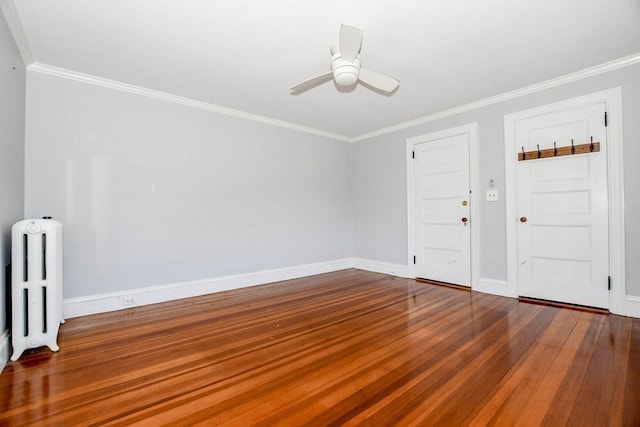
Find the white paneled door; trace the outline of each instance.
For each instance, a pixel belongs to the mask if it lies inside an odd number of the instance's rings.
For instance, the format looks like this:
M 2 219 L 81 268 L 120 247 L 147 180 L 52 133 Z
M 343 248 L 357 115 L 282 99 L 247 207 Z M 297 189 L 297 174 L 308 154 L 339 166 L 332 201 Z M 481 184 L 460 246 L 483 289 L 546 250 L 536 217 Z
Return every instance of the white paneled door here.
M 515 123 L 515 141 L 518 151 L 536 151 L 536 158 L 517 162 L 517 218 L 513 218 L 518 224 L 518 284 L 520 296 L 605 308 L 609 307 L 608 276 L 609 272 L 608 253 L 608 202 L 605 112 L 605 103 L 532 117 Z M 600 151 L 546 158 L 537 158 L 537 148 L 546 149 L 567 146 L 589 143 L 592 139 L 600 144 Z
M 416 250 L 415 273 L 417 277 L 461 285 L 470 286 L 471 278 L 470 247 L 471 226 L 470 207 L 469 152 L 469 134 L 462 134 L 416 144 L 414 148 L 414 192 L 415 246 Z

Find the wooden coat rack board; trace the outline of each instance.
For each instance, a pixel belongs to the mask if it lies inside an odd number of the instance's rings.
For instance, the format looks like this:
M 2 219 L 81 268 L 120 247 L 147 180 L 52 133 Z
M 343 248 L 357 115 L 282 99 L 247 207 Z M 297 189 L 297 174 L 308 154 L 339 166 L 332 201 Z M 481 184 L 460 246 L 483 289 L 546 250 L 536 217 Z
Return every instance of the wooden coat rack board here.
M 538 145 L 538 150 L 529 151 L 525 152 L 523 147 L 521 152 L 518 155 L 518 161 L 533 160 L 541 158 L 556 157 L 577 154 L 581 154 L 600 151 L 600 142 L 594 142 L 591 137 L 591 142 L 586 144 L 574 145 L 573 139 L 570 146 L 557 147 L 554 141 L 554 148 L 544 149 L 540 150 Z

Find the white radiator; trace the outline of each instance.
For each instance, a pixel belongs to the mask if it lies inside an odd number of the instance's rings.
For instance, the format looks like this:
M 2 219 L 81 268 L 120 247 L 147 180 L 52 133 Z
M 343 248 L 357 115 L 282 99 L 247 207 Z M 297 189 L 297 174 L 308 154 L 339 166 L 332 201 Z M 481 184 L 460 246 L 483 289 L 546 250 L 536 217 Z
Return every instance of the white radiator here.
M 26 349 L 47 345 L 52 351 L 58 351 L 57 337 L 60 324 L 64 322 L 62 311 L 63 298 L 62 225 L 46 216 L 45 219 L 31 219 L 18 222 L 12 228 L 12 336 L 13 353 L 10 360 L 16 361 Z

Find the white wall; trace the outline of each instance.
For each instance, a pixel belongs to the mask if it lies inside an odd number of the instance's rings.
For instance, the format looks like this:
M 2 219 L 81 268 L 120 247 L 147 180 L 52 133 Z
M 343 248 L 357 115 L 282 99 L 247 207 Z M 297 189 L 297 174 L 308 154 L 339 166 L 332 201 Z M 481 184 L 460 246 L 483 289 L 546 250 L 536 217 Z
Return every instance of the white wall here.
M 10 250 L 11 240 L 10 233 L 12 224 L 23 218 L 24 202 L 24 131 L 25 109 L 25 67 L 4 19 L 0 16 L 0 174 L 0 231 L 1 235 L 0 258 L 0 371 L 8 350 L 8 342 L 6 333 L 9 310 L 8 291 L 10 287 L 10 282 L 6 276 L 7 267 L 10 262 L 11 254 Z
M 624 138 L 626 247 L 627 291 L 629 295 L 640 295 L 640 231 L 640 222 L 636 220 L 640 214 L 640 169 L 637 165 L 640 155 L 640 65 L 635 65 L 551 89 L 376 137 L 356 143 L 352 146 L 354 239 L 354 257 L 400 264 L 407 263 L 406 139 L 412 137 L 473 122 L 478 122 L 479 188 L 481 196 L 488 187 L 490 178 L 494 180 L 496 188 L 504 195 L 504 115 L 510 113 L 619 86 L 622 86 Z M 506 281 L 506 226 L 504 197 L 498 202 L 487 203 L 480 197 L 479 215 L 480 237 L 480 278 Z
M 52 216 L 63 223 L 65 240 L 65 298 L 70 298 L 341 259 L 350 256 L 349 147 L 347 143 L 110 89 L 29 71 L 27 77 L 26 188 L 26 217 Z

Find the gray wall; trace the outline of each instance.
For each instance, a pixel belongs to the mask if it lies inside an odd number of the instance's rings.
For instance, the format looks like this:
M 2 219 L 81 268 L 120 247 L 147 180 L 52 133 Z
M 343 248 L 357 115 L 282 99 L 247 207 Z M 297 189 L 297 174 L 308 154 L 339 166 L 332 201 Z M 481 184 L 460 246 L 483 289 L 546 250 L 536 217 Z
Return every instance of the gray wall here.
M 10 302 L 7 297 L 7 291 L 11 281 L 7 281 L 5 273 L 11 257 L 10 247 L 11 243 L 10 233 L 12 224 L 23 218 L 24 206 L 24 151 L 25 107 L 25 78 L 26 74 L 24 65 L 4 19 L 0 14 L 0 231 L 1 235 L 0 254 L 1 266 L 0 279 L 0 337 L 7 326 L 6 319 Z
M 348 258 L 351 241 L 349 179 L 349 144 L 317 136 L 33 72 L 28 72 L 26 154 L 26 217 L 52 216 L 63 223 L 65 236 L 65 298 L 74 297 Z
M 27 122 L 26 216 L 51 215 L 65 224 L 66 297 L 73 297 L 352 257 L 406 264 L 407 252 L 405 139 L 472 122 L 478 122 L 479 152 L 479 191 L 483 195 L 491 178 L 504 196 L 504 148 L 503 119 L 506 114 L 618 86 L 622 86 L 625 166 L 625 199 L 628 294 L 640 296 L 640 268 L 634 260 L 640 259 L 640 224 L 634 220 L 640 212 L 636 161 L 640 159 L 640 65 L 635 65 L 587 79 L 349 145 L 337 141 L 37 73 L 28 73 Z M 506 280 L 505 217 L 504 197 L 495 203 L 486 203 L 480 196 L 480 278 Z
M 594 77 L 497 104 L 355 143 L 352 147 L 352 184 L 354 228 L 354 257 L 404 264 L 407 262 L 406 138 L 412 137 L 473 122 L 478 122 L 479 178 L 479 191 L 482 196 L 492 178 L 502 197 L 504 194 L 504 115 L 530 108 L 619 86 L 622 86 L 624 148 L 627 292 L 631 295 L 640 295 L 640 222 L 640 193 L 638 187 L 640 180 L 640 169 L 637 165 L 640 160 L 640 65 L 635 65 Z M 506 280 L 506 226 L 504 197 L 498 202 L 487 203 L 480 197 L 479 215 L 480 231 L 480 278 Z

